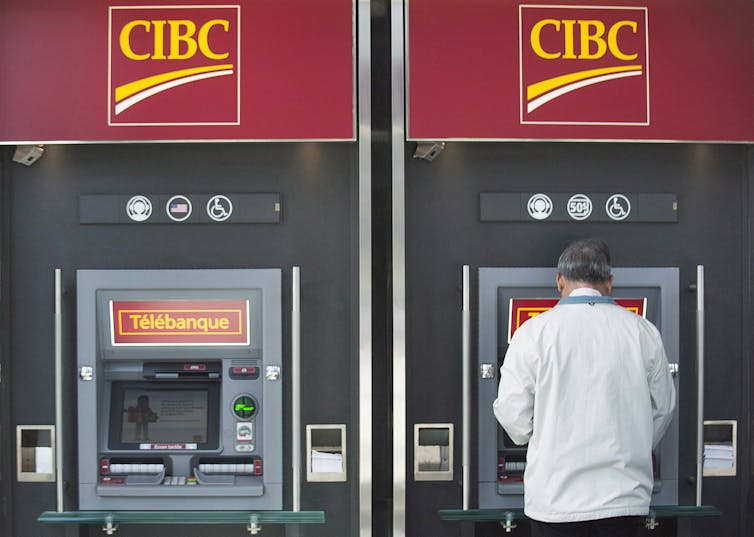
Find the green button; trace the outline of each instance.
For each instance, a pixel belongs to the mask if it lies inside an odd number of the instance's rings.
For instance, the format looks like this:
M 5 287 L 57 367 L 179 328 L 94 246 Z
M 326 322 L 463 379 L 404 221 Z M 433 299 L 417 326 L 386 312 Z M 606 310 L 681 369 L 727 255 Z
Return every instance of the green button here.
M 257 409 L 256 401 L 250 396 L 243 395 L 236 398 L 233 404 L 233 411 L 236 416 L 241 419 L 249 419 L 254 415 Z

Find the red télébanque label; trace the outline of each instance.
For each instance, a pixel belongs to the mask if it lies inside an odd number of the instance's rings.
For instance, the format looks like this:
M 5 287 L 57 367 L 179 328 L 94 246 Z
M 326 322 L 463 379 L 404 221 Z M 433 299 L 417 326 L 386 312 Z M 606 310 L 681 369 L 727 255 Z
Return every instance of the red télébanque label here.
M 111 301 L 111 333 L 113 345 L 249 345 L 249 300 L 150 300 L 148 301 Z
M 510 300 L 509 315 L 508 342 L 510 342 L 515 332 L 523 323 L 532 318 L 553 308 L 558 303 L 559 299 L 555 298 L 514 298 Z M 646 317 L 646 298 L 616 298 L 615 302 L 619 305 L 643 317 Z

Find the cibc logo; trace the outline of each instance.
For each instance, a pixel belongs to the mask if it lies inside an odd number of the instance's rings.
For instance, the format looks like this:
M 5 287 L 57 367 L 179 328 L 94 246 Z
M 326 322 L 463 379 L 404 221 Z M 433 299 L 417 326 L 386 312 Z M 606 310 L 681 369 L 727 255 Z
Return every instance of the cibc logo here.
M 648 9 L 641 7 L 519 5 L 520 95 L 520 123 L 526 124 L 611 125 L 649 125 L 649 70 Z
M 240 119 L 240 6 L 112 6 L 109 10 L 108 125 L 239 125 Z

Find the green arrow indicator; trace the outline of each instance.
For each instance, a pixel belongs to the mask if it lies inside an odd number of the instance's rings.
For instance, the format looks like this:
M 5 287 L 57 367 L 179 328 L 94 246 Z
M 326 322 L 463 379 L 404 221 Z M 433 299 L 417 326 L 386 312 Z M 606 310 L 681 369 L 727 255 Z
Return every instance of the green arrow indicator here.
M 241 395 L 234 401 L 233 408 L 234 414 L 241 419 L 248 419 L 253 416 L 256 411 L 257 407 L 255 400 L 251 396 Z

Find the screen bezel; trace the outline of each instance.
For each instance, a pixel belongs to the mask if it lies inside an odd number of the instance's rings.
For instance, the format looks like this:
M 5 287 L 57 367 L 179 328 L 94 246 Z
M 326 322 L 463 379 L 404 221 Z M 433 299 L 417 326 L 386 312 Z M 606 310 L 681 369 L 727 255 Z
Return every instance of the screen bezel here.
M 204 354 L 214 349 L 219 357 L 261 358 L 263 344 L 263 317 L 262 312 L 266 299 L 264 286 L 252 286 L 233 289 L 144 289 L 140 288 L 108 289 L 96 289 L 96 308 L 97 342 L 99 352 L 106 353 L 109 362 L 138 360 L 167 360 L 180 359 L 193 349 Z M 111 302 L 148 301 L 175 301 L 206 301 L 243 300 L 247 301 L 248 344 L 236 345 L 185 343 L 181 344 L 113 345 L 111 319 Z
M 219 449 L 220 425 L 220 383 L 215 381 L 114 381 L 111 384 L 111 391 L 108 430 L 108 444 L 109 450 L 127 451 L 133 452 L 162 451 L 160 450 L 145 450 L 139 449 L 140 443 L 124 443 L 121 439 L 124 415 L 124 394 L 126 390 L 190 391 L 202 390 L 207 391 L 207 430 L 206 441 L 201 443 L 185 442 L 153 442 L 160 444 L 196 444 L 196 449 L 183 449 L 171 447 L 170 452 L 182 452 L 213 451 Z

